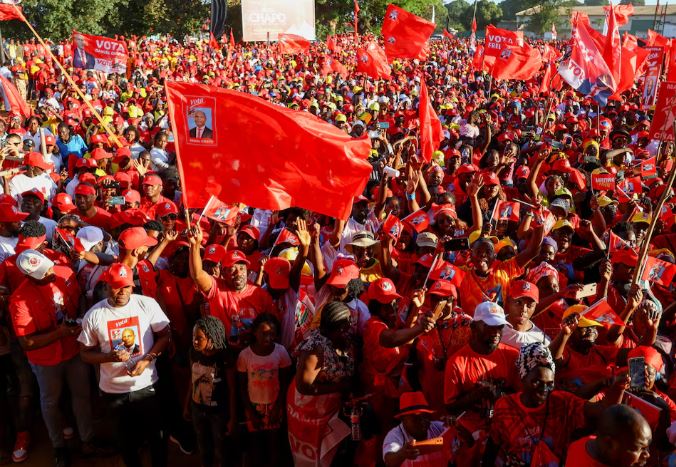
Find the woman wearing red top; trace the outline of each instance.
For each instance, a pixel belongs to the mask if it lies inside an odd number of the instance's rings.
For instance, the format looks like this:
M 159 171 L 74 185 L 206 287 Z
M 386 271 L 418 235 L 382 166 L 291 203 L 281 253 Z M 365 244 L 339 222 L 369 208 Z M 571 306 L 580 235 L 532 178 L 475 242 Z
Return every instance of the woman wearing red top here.
M 620 403 L 627 383 L 626 378 L 619 379 L 608 392 L 608 398 L 601 402 L 591 403 L 566 391 L 554 390 L 555 364 L 549 349 L 541 343 L 533 343 L 522 346 L 516 364 L 523 383 L 523 392 L 504 396 L 496 402 L 494 417 L 491 424 L 490 438 L 484 456 L 484 465 L 558 465 L 563 457 L 572 435 L 575 430 L 583 427 L 586 419 L 599 415 L 605 406 L 609 404 Z

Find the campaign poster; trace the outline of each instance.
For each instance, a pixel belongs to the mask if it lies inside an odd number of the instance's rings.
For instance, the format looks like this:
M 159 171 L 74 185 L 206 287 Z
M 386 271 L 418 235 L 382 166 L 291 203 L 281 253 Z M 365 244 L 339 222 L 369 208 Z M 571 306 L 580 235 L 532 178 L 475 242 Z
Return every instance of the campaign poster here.
M 520 31 L 512 31 L 499 28 L 489 25 L 486 29 L 486 33 L 484 51 L 485 57 L 496 57 L 500 56 L 502 50 L 509 46 L 523 46 L 523 33 Z
M 112 351 L 118 351 L 123 350 L 129 353 L 130 357 L 136 357 L 144 354 L 142 338 L 138 317 L 137 316 L 109 321 L 108 320 L 107 325 L 108 336 Z
M 118 41 L 107 37 L 90 35 L 73 31 L 72 62 L 73 68 L 101 71 L 105 73 L 115 73 L 126 74 L 128 55 L 126 44 L 122 41 Z
M 662 47 L 650 46 L 645 49 L 650 51 L 645 63 L 645 71 L 642 95 L 641 96 L 642 109 L 648 109 L 654 106 L 657 94 L 657 90 L 662 68 L 664 52 L 664 48 Z
M 279 33 L 294 34 L 312 40 L 316 40 L 315 17 L 315 0 L 242 0 L 242 20 L 243 38 L 244 42 L 257 41 L 277 41 Z
M 186 109 L 186 118 L 188 133 L 186 140 L 188 144 L 204 146 L 215 146 L 217 142 L 215 126 L 215 111 L 216 103 L 214 98 L 202 97 L 197 96 L 193 97 L 188 96 L 188 105 Z
M 676 82 L 662 82 L 659 88 L 654 114 L 650 129 L 650 138 L 666 142 L 673 142 L 675 137 L 673 128 L 676 117 Z

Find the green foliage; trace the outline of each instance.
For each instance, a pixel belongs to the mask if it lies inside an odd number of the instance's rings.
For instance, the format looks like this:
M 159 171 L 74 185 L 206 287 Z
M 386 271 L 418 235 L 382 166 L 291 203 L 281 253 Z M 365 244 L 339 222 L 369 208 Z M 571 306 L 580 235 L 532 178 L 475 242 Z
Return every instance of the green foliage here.
M 608 5 L 608 0 L 585 0 L 584 5 L 587 6 L 595 6 Z
M 503 18 L 507 20 L 514 20 L 516 17 L 516 13 L 521 11 L 526 10 L 541 3 L 537 0 L 505 0 L 499 5 L 502 10 L 503 14 Z

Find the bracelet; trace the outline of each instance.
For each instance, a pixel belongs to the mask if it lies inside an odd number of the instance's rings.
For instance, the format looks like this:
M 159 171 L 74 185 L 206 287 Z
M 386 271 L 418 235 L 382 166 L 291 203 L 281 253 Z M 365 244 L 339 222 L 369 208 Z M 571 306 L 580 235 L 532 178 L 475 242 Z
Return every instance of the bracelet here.
M 414 201 L 416 199 L 416 195 L 414 191 L 413 193 L 406 193 L 406 199 L 409 201 Z
M 144 359 L 149 361 L 151 362 L 157 359 L 158 355 L 154 353 L 149 353 L 144 356 Z
M 536 215 L 531 211 L 527 211 L 525 214 L 525 215 L 530 217 L 534 217 Z

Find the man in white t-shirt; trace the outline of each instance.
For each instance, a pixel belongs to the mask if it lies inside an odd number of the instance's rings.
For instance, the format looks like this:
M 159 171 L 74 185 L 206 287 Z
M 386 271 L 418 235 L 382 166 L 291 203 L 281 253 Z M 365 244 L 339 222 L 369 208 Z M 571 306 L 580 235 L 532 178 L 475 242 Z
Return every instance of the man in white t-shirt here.
M 153 465 L 166 465 L 167 459 L 166 441 L 161 424 L 161 410 L 154 386 L 158 379 L 155 363 L 157 356 L 166 350 L 170 343 L 170 332 L 169 321 L 157 302 L 149 297 L 133 294 L 133 271 L 125 264 L 115 263 L 101 276 L 101 280 L 108 284 L 108 298 L 93 305 L 83 318 L 82 331 L 78 339 L 81 344 L 82 361 L 100 366 L 100 377 L 99 386 L 113 418 L 118 425 L 116 432 L 123 459 L 126 465 L 141 465 L 139 449 L 144 441 L 149 438 Z
M 39 191 L 44 195 L 45 199 L 50 200 L 55 194 L 57 189 L 56 185 L 49 175 L 47 171 L 53 168 L 52 164 L 46 162 L 41 153 L 36 152 L 32 152 L 24 155 L 24 163 L 27 168 L 25 173 L 15 175 L 9 182 L 9 193 L 18 201 L 20 201 L 20 194 L 35 189 Z

